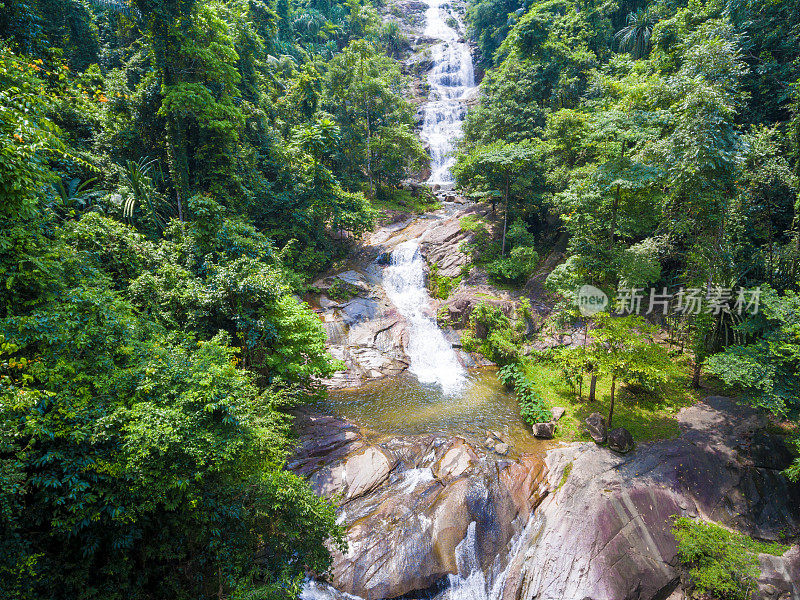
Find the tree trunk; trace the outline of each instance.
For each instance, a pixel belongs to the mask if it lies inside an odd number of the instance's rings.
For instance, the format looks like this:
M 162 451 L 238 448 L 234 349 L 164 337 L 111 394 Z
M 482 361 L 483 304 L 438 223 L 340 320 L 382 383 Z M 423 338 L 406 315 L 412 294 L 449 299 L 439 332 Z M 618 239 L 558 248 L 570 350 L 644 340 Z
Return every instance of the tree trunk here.
M 617 216 L 619 206 L 621 197 L 621 187 L 619 183 L 616 187 L 615 197 L 612 205 L 612 209 L 610 223 L 609 240 L 610 238 L 610 247 L 613 248 L 615 240 L 615 235 Z
M 774 286 L 773 275 L 775 268 L 773 263 L 774 251 L 774 243 L 772 207 L 772 203 L 768 199 L 767 203 L 768 213 L 768 234 L 769 256 L 769 268 L 768 281 Z
M 613 416 L 614 412 L 615 400 L 615 374 L 612 374 L 611 385 L 611 394 L 610 407 L 608 419 L 607 428 L 610 431 L 612 428 Z
M 591 375 L 590 385 L 589 398 L 589 402 L 594 402 L 596 399 L 596 393 L 597 375 Z
M 506 172 L 505 199 L 505 207 L 504 218 L 501 253 L 501 256 L 505 255 L 506 236 L 507 228 L 507 223 L 509 208 L 509 180 L 510 174 Z
M 696 355 L 695 357 L 692 380 L 691 387 L 694 389 L 700 389 L 700 377 L 701 373 L 702 363 Z
M 610 233 L 609 237 L 610 241 L 610 246 L 612 249 L 615 241 L 615 235 L 617 215 L 621 201 L 621 184 L 617 184 L 614 199 L 612 203 L 612 209 L 610 223 Z M 620 157 L 620 161 L 624 158 L 625 148 L 625 142 L 623 139 L 621 146 Z
M 189 176 L 188 157 L 186 145 L 185 123 L 175 115 L 170 115 L 167 120 L 167 129 L 168 141 L 167 145 L 169 168 L 170 174 L 175 188 L 179 220 L 183 222 L 182 200 L 188 196 L 189 182 Z

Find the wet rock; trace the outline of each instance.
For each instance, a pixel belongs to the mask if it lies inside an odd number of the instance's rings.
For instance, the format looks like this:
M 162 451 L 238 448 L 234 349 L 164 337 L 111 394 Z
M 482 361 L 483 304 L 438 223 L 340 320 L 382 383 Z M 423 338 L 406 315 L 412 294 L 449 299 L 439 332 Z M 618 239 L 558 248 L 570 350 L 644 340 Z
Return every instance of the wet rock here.
M 588 433 L 596 443 L 600 444 L 605 443 L 607 436 L 607 428 L 605 418 L 598 413 L 592 413 L 585 421 Z
M 454 478 L 464 474 L 473 464 L 477 462 L 478 457 L 472 448 L 463 439 L 457 439 L 434 466 L 433 471 L 434 476 L 439 479 Z
M 532 427 L 533 435 L 538 438 L 546 439 L 550 439 L 553 437 L 555 429 L 555 422 L 549 422 L 547 423 L 535 423 Z
M 608 434 L 607 441 L 608 447 L 612 450 L 624 454 L 634 449 L 635 445 L 632 435 L 628 430 L 623 427 L 619 427 L 611 430 Z
M 562 407 L 553 407 L 551 410 L 553 421 L 556 422 L 560 420 L 562 418 L 566 411 L 566 409 Z
M 494 447 L 494 451 L 498 454 L 503 456 L 507 455 L 510 449 L 508 444 L 506 443 L 499 443 Z

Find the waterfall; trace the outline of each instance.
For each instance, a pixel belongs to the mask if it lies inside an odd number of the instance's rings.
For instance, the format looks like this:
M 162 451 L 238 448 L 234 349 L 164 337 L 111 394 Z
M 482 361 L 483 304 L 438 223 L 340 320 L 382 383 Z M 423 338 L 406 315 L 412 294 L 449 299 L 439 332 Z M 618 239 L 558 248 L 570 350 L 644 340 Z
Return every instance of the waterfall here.
M 409 340 L 405 350 L 410 360 L 409 371 L 424 383 L 439 384 L 445 394 L 450 395 L 463 390 L 467 380 L 465 368 L 461 365 L 451 345 L 444 337 L 430 309 L 431 299 L 425 286 L 424 261 L 419 250 L 419 244 L 415 239 L 398 245 L 391 255 L 392 262 L 383 272 L 383 285 L 389 298 L 409 324 Z
M 430 89 L 429 100 L 424 107 L 424 117 L 421 136 L 429 145 L 431 157 L 431 175 L 427 183 L 447 187 L 452 185 L 453 181 L 450 170 L 455 161 L 452 153 L 462 134 L 461 128 L 466 112 L 465 100 L 469 99 L 476 91 L 472 58 L 469 45 L 459 39 L 459 33 L 445 22 L 442 4 L 448 5 L 447 0 L 428 0 L 425 35 L 441 41 L 431 47 L 434 66 L 428 74 Z

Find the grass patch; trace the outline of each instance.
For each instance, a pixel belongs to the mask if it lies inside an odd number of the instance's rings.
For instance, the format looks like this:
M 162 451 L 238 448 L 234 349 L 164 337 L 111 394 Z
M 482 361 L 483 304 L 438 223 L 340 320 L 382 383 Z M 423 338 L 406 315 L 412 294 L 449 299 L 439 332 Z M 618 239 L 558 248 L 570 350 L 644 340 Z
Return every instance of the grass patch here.
M 373 199 L 371 203 L 376 208 L 380 210 L 387 210 L 419 214 L 422 213 L 436 210 L 441 208 L 441 203 L 428 190 L 423 190 L 420 194 L 415 196 L 411 191 L 400 189 L 392 189 L 386 190 L 382 189 L 380 195 Z
M 700 390 L 691 389 L 691 368 L 686 357 L 676 357 L 667 368 L 667 381 L 654 393 L 629 387 L 618 387 L 612 427 L 626 427 L 637 441 L 647 441 L 675 437 L 680 434 L 676 414 L 681 408 L 690 406 L 708 396 L 722 391 L 723 387 L 714 380 L 704 382 L 706 387 Z M 595 411 L 607 417 L 610 404 L 610 378 L 597 379 L 596 402 L 588 402 L 590 376 L 584 375 L 582 399 L 578 399 L 575 393 L 564 380 L 561 370 L 551 362 L 527 358 L 524 362 L 525 372 L 534 389 L 551 407 L 562 406 L 567 411 L 558 423 L 556 437 L 565 441 L 592 440 L 584 430 L 584 420 Z

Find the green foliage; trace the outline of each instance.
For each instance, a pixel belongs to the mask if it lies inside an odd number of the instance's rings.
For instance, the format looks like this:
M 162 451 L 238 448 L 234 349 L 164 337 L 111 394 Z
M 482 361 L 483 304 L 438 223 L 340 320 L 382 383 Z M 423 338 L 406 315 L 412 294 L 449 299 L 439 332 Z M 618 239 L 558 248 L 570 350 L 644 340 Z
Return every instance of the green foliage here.
M 486 265 L 486 270 L 490 277 L 497 281 L 501 282 L 519 284 L 527 280 L 533 272 L 538 262 L 538 255 L 534 249 L 529 247 L 514 247 L 507 256 L 500 257 L 492 261 Z
M 665 370 L 669 360 L 666 350 L 655 342 L 654 337 L 656 328 L 635 315 L 616 317 L 601 313 L 595 316 L 596 327 L 591 332 L 593 340 L 587 351 L 587 361 L 597 369 L 598 375 L 611 377 L 611 402 L 607 426 L 612 427 L 616 386 L 618 380 L 631 384 L 635 384 L 651 389 L 666 380 Z
M 676 518 L 672 531 L 678 543 L 678 554 L 682 563 L 688 568 L 689 579 L 696 592 L 728 600 L 748 600 L 757 588 L 760 574 L 758 553 L 781 555 L 787 550 L 788 546 L 758 542 L 743 534 L 729 531 L 718 525 L 684 517 Z
M 738 327 L 752 342 L 741 345 L 733 345 L 721 352 L 710 357 L 705 361 L 706 370 L 717 376 L 728 385 L 743 390 L 752 403 L 782 417 L 795 412 L 800 407 L 798 400 L 800 393 L 800 298 L 796 292 L 788 291 L 783 295 L 768 287 L 761 291 L 760 311 Z M 794 480 L 800 477 L 800 459 L 796 459 L 787 472 Z
M 714 380 L 708 380 L 701 391 L 691 388 L 691 373 L 686 356 L 673 357 L 663 370 L 666 379 L 654 390 L 649 390 L 637 385 L 625 386 L 615 390 L 614 423 L 630 431 L 636 441 L 650 441 L 677 437 L 680 433 L 677 415 L 680 410 L 701 401 L 710 394 L 731 394 Z M 587 398 L 592 373 L 588 371 L 578 349 L 568 358 L 578 363 L 571 367 L 573 380 L 568 381 L 564 371 L 564 362 L 568 357 L 560 355 L 566 351 L 554 349 L 530 353 L 521 363 L 536 392 L 553 406 L 560 406 L 566 409 L 565 415 L 558 421 L 559 437 L 565 441 L 590 440 L 585 430 L 585 420 L 592 412 L 608 413 L 610 409 L 611 385 L 610 378 L 604 377 L 597 380 L 595 402 L 588 402 Z M 582 376 L 574 371 L 583 371 Z
M 783 415 L 797 406 L 800 393 L 800 340 L 797 335 L 800 330 L 800 295 L 790 291 L 783 296 L 768 287 L 761 292 L 759 313 L 751 317 L 741 328 L 753 340 L 751 344 L 732 346 L 708 359 L 706 365 L 707 370 L 717 375 L 728 385 L 740 387 L 747 391 L 753 402 L 779 415 Z
M 439 299 L 446 300 L 455 288 L 457 288 L 461 281 L 461 276 L 451 277 L 439 274 L 439 266 L 435 263 L 431 263 L 428 280 L 428 286 L 433 297 Z
M 462 345 L 468 351 L 477 351 L 497 364 L 507 364 L 517 361 L 519 356 L 519 345 L 522 340 L 524 331 L 524 319 L 518 319 L 515 323 L 497 306 L 482 302 L 470 314 L 470 331 L 465 332 L 462 336 Z
M 391 193 L 422 157 L 397 62 L 383 54 L 382 45 L 397 54 L 405 45 L 397 29 L 382 27 L 374 7 L 357 0 L 305 3 L 201 0 L 26 0 L 0 3 L 0 332 L 0 594 L 10 598 L 295 598 L 306 572 L 326 573 L 332 549 L 344 543 L 331 504 L 317 497 L 305 481 L 283 469 L 290 447 L 290 406 L 319 391 L 318 381 L 333 370 L 320 320 L 296 295 L 308 275 L 320 271 L 374 225 L 376 214 L 368 196 L 383 188 Z
M 36 63 L 31 63 L 21 59 L 0 46 L 0 177 L 3 183 L 0 192 L 0 212 L 5 218 L 15 215 L 29 217 L 35 212 L 38 196 L 47 184 L 54 181 L 47 162 L 64 151 L 58 128 L 46 115 L 52 100 L 47 94 L 43 94 L 43 83 L 36 74 L 42 68 Z
M 647 6 L 638 8 L 635 12 L 629 13 L 626 20 L 628 24 L 614 36 L 619 42 L 620 49 L 623 51 L 629 51 L 634 58 L 643 58 L 648 54 L 651 46 L 651 39 L 654 22 L 652 13 L 650 7 Z
M 531 382 L 525 375 L 523 370 L 515 363 L 503 366 L 498 373 L 498 377 L 503 385 L 515 391 L 520 405 L 520 413 L 525 420 L 532 425 L 536 423 L 548 422 L 552 420 L 552 413 L 546 402 L 538 395 Z

